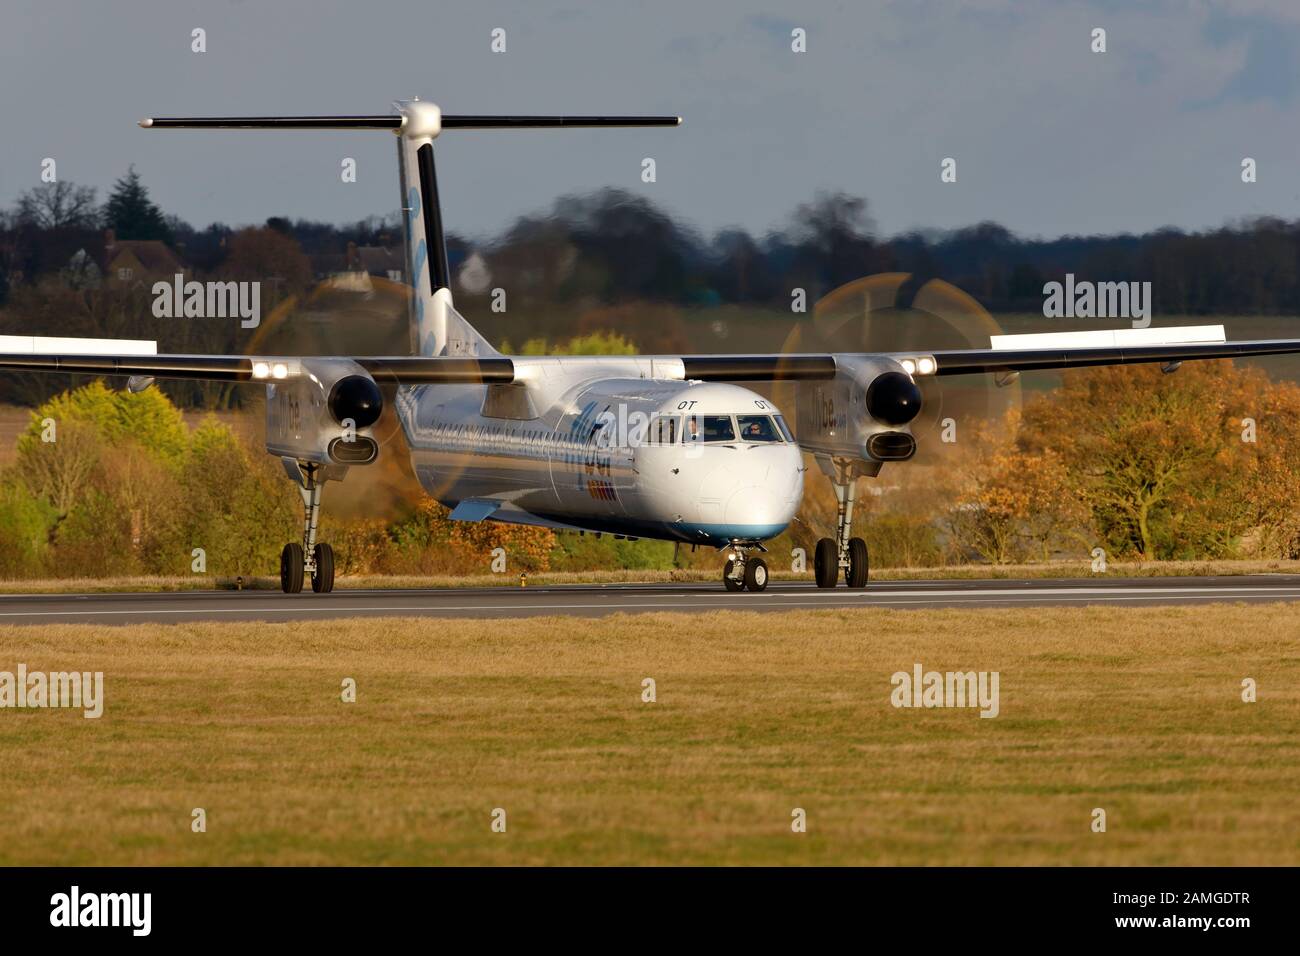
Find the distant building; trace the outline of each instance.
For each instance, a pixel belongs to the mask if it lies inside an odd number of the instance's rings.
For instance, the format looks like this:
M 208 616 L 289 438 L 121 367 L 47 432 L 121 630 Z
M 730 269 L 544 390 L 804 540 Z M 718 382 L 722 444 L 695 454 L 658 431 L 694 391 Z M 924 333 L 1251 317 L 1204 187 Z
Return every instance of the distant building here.
M 70 259 L 67 265 L 61 272 L 61 277 L 65 285 L 71 288 L 80 289 L 96 289 L 101 286 L 102 274 L 98 265 L 90 254 L 84 249 L 79 249 Z
M 349 271 L 363 272 L 373 277 L 382 277 L 394 282 L 402 282 L 405 270 L 404 251 L 401 246 L 359 246 L 355 243 L 349 241 L 347 255 L 347 267 Z
M 396 283 L 404 282 L 405 266 L 405 255 L 403 247 L 386 245 L 364 246 L 349 242 L 345 253 L 322 253 L 311 256 L 312 268 L 318 280 L 328 281 L 336 288 L 352 291 L 367 292 L 372 291 L 371 278 L 383 278 Z
M 117 240 L 113 230 L 109 229 L 105 235 L 104 264 L 103 273 L 104 281 L 109 288 L 123 288 L 141 284 L 151 285 L 155 281 L 172 278 L 177 274 L 188 274 L 189 268 L 173 250 L 160 240 Z
M 485 259 L 479 251 L 472 251 L 465 260 L 458 273 L 457 280 L 459 285 L 463 290 L 472 295 L 480 295 L 486 292 L 490 288 L 492 280 L 492 274 Z

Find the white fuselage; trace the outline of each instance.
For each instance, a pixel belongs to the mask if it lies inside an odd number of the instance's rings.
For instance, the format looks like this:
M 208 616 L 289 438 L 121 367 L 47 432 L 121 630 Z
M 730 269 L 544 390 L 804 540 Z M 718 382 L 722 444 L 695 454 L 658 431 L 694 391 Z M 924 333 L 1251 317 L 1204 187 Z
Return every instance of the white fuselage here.
M 400 388 L 396 406 L 419 482 L 431 496 L 451 508 L 468 501 L 496 507 L 493 519 L 721 546 L 730 542 L 759 542 L 784 531 L 801 501 L 804 472 L 801 453 L 772 402 L 740 386 L 645 377 L 645 362 L 621 363 L 602 371 L 594 361 L 548 359 L 536 363 L 530 386 L 441 385 Z M 620 377 L 603 377 L 600 372 L 624 372 Z

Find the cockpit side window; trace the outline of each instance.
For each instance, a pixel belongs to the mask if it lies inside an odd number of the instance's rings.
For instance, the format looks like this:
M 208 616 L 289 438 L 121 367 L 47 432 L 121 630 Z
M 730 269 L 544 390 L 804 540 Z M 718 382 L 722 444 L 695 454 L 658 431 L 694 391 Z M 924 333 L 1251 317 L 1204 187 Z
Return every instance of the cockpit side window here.
M 779 443 L 782 439 L 770 416 L 764 415 L 738 415 L 737 420 L 741 439 L 747 442 Z
M 795 440 L 790 429 L 784 419 L 782 415 L 776 415 L 775 418 L 776 423 L 782 435 L 787 442 L 794 444 Z

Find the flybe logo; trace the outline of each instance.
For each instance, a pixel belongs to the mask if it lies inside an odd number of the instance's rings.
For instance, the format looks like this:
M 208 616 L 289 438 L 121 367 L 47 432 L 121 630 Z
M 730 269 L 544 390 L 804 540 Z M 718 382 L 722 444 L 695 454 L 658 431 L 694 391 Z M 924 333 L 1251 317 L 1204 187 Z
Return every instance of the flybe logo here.
M 584 406 L 581 413 L 574 418 L 570 426 L 570 433 L 576 436 L 581 435 L 588 430 L 592 422 L 597 403 L 593 401 Z
M 55 927 L 129 927 L 134 936 L 148 936 L 151 931 L 151 893 L 82 893 L 77 885 L 73 885 L 68 893 L 56 893 L 51 898 L 50 924 Z

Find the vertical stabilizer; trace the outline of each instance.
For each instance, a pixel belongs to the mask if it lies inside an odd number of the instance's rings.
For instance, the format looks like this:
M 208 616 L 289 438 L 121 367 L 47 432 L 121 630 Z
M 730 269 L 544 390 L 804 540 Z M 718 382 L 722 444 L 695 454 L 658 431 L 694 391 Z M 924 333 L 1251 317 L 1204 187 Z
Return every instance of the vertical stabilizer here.
M 442 113 L 436 105 L 414 100 L 397 102 L 395 106 L 404 121 L 397 133 L 400 177 L 403 194 L 402 208 L 408 269 L 412 290 L 410 313 L 414 353 L 423 356 L 451 355 L 456 356 L 496 355 L 496 350 L 454 309 L 445 235 L 439 198 L 433 144 L 442 127 Z
M 410 313 L 414 353 L 421 356 L 488 356 L 500 354 L 454 309 L 444 229 L 441 214 L 432 143 L 444 129 L 474 130 L 677 126 L 680 122 L 679 116 L 470 115 L 444 115 L 437 105 L 416 99 L 394 103 L 398 115 L 191 117 L 154 117 L 139 121 L 142 127 L 152 129 L 390 130 L 397 135 L 402 214 L 407 267 L 412 289 Z

